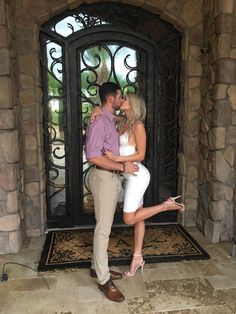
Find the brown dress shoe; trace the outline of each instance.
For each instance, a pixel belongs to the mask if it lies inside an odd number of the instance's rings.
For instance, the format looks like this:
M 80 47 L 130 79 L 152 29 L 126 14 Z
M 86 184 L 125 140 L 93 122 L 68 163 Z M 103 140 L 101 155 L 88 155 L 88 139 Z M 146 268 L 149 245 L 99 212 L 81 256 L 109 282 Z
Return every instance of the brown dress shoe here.
M 104 285 L 98 284 L 98 287 L 104 294 L 108 299 L 117 302 L 121 302 L 125 300 L 125 299 L 124 295 L 120 292 L 111 279 L 109 279 Z
M 115 280 L 122 279 L 123 276 L 122 275 L 120 272 L 110 271 L 110 279 Z M 92 269 L 91 267 L 90 272 L 90 277 L 95 278 L 97 278 L 97 275 L 95 269 Z

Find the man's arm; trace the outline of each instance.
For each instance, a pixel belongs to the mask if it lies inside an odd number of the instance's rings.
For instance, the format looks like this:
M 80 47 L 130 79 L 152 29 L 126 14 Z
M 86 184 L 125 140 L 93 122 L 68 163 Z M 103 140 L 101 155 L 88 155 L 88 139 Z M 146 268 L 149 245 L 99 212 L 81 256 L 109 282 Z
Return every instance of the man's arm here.
M 91 163 L 92 163 L 97 166 L 110 170 L 118 170 L 126 173 L 135 175 L 136 174 L 134 173 L 139 171 L 139 167 L 138 165 L 131 162 L 121 162 L 123 163 L 115 162 L 110 160 L 104 156 L 97 156 L 99 157 L 90 158 L 87 160 Z
M 123 163 L 115 162 L 102 155 L 100 156 L 99 156 L 91 158 L 88 159 L 89 162 L 97 166 L 110 170 L 118 170 L 124 172 L 125 168 L 124 164 Z

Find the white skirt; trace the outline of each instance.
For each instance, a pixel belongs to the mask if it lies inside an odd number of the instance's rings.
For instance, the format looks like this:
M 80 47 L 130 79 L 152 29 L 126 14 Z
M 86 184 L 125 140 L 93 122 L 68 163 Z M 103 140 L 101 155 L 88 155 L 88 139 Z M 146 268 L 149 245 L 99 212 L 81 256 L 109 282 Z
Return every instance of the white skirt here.
M 125 189 L 125 193 L 123 210 L 125 213 L 129 213 L 134 212 L 138 209 L 143 205 L 143 200 L 144 194 L 149 184 L 150 180 L 150 174 L 148 170 L 145 166 L 140 163 L 136 163 L 139 165 L 139 171 L 135 173 L 136 175 L 137 176 L 130 174 L 124 174 L 125 180 L 126 178 Z

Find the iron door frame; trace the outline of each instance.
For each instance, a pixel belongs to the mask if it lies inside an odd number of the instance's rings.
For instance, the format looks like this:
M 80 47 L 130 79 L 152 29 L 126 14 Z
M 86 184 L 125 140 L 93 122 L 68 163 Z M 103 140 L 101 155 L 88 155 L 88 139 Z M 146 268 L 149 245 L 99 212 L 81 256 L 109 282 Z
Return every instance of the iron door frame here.
M 78 74 L 76 73 L 79 67 L 76 63 L 78 60 L 79 51 L 85 50 L 88 47 L 101 44 L 117 44 L 134 49 L 139 50 L 146 60 L 141 60 L 141 63 L 146 62 L 143 67 L 146 71 L 147 78 L 145 79 L 150 81 L 147 85 L 146 90 L 140 91 L 144 96 L 148 105 L 147 112 L 146 124 L 148 127 L 148 136 L 149 142 L 153 141 L 153 137 L 154 135 L 152 131 L 154 112 L 153 113 L 156 87 L 155 89 L 154 83 L 158 81 L 154 76 L 159 72 L 154 69 L 156 50 L 156 45 L 143 35 L 132 32 L 127 32 L 117 27 L 111 27 L 109 24 L 109 27 L 104 26 L 91 30 L 81 32 L 79 38 L 75 34 L 68 43 L 68 55 L 66 60 L 70 70 L 70 77 L 67 78 L 67 83 L 70 88 L 70 92 L 69 101 L 67 101 L 67 105 L 69 108 L 71 120 L 68 126 L 77 126 L 76 131 L 71 129 L 72 135 L 69 140 L 68 146 L 72 148 L 71 154 L 69 156 L 70 160 L 68 162 L 74 164 L 73 169 L 69 167 L 70 185 L 71 186 L 69 199 L 73 202 L 69 208 L 78 209 L 71 213 L 74 221 L 76 225 L 95 224 L 95 219 L 93 215 L 83 213 L 83 190 L 83 170 L 80 164 L 75 162 L 78 157 L 81 162 L 82 156 L 81 152 L 82 144 L 81 131 L 82 127 L 80 119 L 78 119 L 78 112 L 76 112 L 77 107 L 76 104 L 81 103 L 81 99 L 77 99 L 77 94 L 78 86 L 77 82 Z M 148 159 L 146 163 L 151 173 L 153 172 L 153 166 L 154 162 L 153 158 L 153 154 L 147 154 Z M 148 197 L 153 200 L 154 189 L 152 180 L 146 193 L 153 194 Z M 117 224 L 122 223 L 122 215 L 116 212 L 114 220 Z M 79 187 L 80 193 L 78 193 L 78 185 Z M 80 183 L 78 184 L 78 179 L 79 177 Z
M 138 47 L 147 61 L 140 64 L 146 71 L 147 89 L 144 85 L 140 90 L 147 103 L 147 112 L 146 127 L 148 143 L 145 163 L 151 173 L 151 181 L 146 194 L 145 203 L 148 207 L 166 198 L 160 189 L 160 184 L 166 184 L 169 194 L 177 193 L 178 165 L 177 155 L 178 143 L 178 123 L 180 72 L 181 34 L 168 23 L 160 19 L 160 17 L 140 8 L 127 5 L 111 3 L 108 11 L 105 3 L 94 5 L 81 5 L 81 12 L 90 12 L 90 8 L 97 10 L 98 16 L 103 16 L 105 6 L 108 20 L 108 24 L 96 25 L 96 17 L 88 15 L 81 18 L 76 12 L 74 18 L 82 19 L 84 29 L 75 32 L 72 25 L 68 24 L 73 33 L 65 37 L 55 31 L 55 22 L 73 13 L 73 11 L 65 12 L 58 17 L 52 19 L 44 24 L 40 32 L 42 77 L 44 114 L 44 135 L 45 163 L 47 182 L 46 186 L 47 212 L 47 224 L 49 228 L 72 227 L 78 225 L 85 225 L 94 224 L 95 220 L 87 215 L 80 215 L 80 209 L 83 209 L 83 184 L 77 184 L 77 179 L 82 177 L 79 161 L 75 158 L 81 155 L 80 144 L 83 140 L 79 136 L 81 127 L 76 110 L 77 97 L 74 93 L 77 89 L 76 82 L 76 46 L 85 48 L 88 43 L 109 39 L 113 43 L 122 39 L 126 46 L 134 48 L 138 42 Z M 47 42 L 58 44 L 61 48 L 61 57 L 53 61 L 62 65 L 63 79 L 62 85 L 63 93 L 59 98 L 63 99 L 66 109 L 65 120 L 66 124 L 65 133 L 65 170 L 67 174 L 65 178 L 64 188 L 66 192 L 65 212 L 64 216 L 54 214 L 51 205 L 51 196 L 50 187 L 53 183 L 54 177 L 50 177 L 51 166 L 50 159 L 50 140 L 48 130 L 48 122 L 47 115 L 49 110 L 48 103 L 52 97 L 48 94 L 48 74 L 50 70 L 47 66 Z M 162 62 L 163 52 L 169 43 L 178 46 L 178 57 L 174 54 L 176 65 L 170 64 L 172 73 L 168 76 L 162 72 L 163 68 Z M 159 21 L 168 31 L 162 39 L 153 37 L 139 25 L 143 25 L 150 18 L 155 17 L 155 21 Z M 158 215 L 151 220 L 154 222 L 177 222 L 177 212 L 166 212 Z M 171 118 L 170 126 L 166 127 L 162 115 L 162 109 L 168 109 L 169 104 L 165 102 L 170 92 L 173 102 L 170 112 Z M 169 146 L 174 142 L 174 147 L 170 149 L 171 153 L 167 157 L 159 143 L 160 136 L 162 142 L 166 140 Z M 122 10 L 126 8 L 130 10 L 131 20 L 123 19 Z M 116 7 L 120 8 L 119 12 L 118 20 L 116 14 Z M 120 217 L 115 216 L 116 221 L 121 222 Z M 135 23 L 137 16 L 142 17 Z M 115 24 L 109 24 L 113 18 Z M 167 83 L 168 87 L 163 87 L 167 79 Z M 126 23 L 121 25 L 121 21 L 128 22 Z M 163 94 L 165 99 L 163 102 Z

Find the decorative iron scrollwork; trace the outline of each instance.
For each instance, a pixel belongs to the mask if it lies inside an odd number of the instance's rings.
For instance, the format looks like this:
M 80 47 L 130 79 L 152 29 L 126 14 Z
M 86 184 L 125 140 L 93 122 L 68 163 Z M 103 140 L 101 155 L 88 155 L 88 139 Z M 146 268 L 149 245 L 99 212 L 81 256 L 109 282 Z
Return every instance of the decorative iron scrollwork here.
M 79 78 L 77 87 L 78 89 L 78 98 L 81 99 L 82 107 L 82 111 L 79 107 L 79 112 L 82 116 L 82 133 L 85 134 L 92 109 L 100 102 L 98 95 L 98 87 L 104 82 L 109 81 L 113 81 L 119 84 L 122 88 L 123 93 L 127 93 L 129 91 L 137 91 L 137 77 L 139 72 L 137 63 L 136 50 L 129 47 L 115 44 L 104 45 L 99 42 L 97 46 L 96 43 L 81 51 L 80 58 L 80 72 L 77 73 Z M 87 198 L 91 193 L 87 184 L 87 176 L 91 167 L 85 159 L 83 162 L 83 169 L 85 169 L 83 174 L 84 190 L 84 204 L 87 204 Z
M 66 214 L 66 173 L 68 169 L 68 166 L 66 162 L 68 152 L 65 138 L 66 128 L 66 112 L 65 108 L 66 90 L 64 82 L 64 75 L 65 71 L 64 64 L 65 53 L 62 45 L 57 42 L 45 37 L 42 46 L 41 62 L 43 75 L 43 81 L 44 89 L 47 93 L 44 92 L 44 125 L 45 147 L 45 158 L 47 173 L 47 184 L 48 208 L 50 208 L 50 214 L 62 216 Z M 56 210 L 60 208 L 58 212 Z
M 178 89 L 181 61 L 181 57 L 178 37 L 177 39 L 167 42 L 160 47 L 159 52 L 159 61 L 160 87 L 160 91 L 159 95 L 160 101 L 159 107 L 160 123 L 158 127 L 160 134 L 159 141 L 160 153 L 160 157 L 158 161 L 158 166 L 160 171 L 159 182 L 169 193 L 177 186 L 178 172 L 178 138 L 179 134 L 178 130 L 179 110 L 179 87 Z M 167 195 L 162 195 L 163 199 Z
M 84 13 L 75 13 L 70 16 L 68 16 L 58 22 L 55 23 L 51 28 L 52 31 L 65 37 L 69 36 L 80 30 L 87 29 L 97 26 L 105 24 L 108 24 L 100 18 L 95 16 L 91 16 L 90 14 Z

